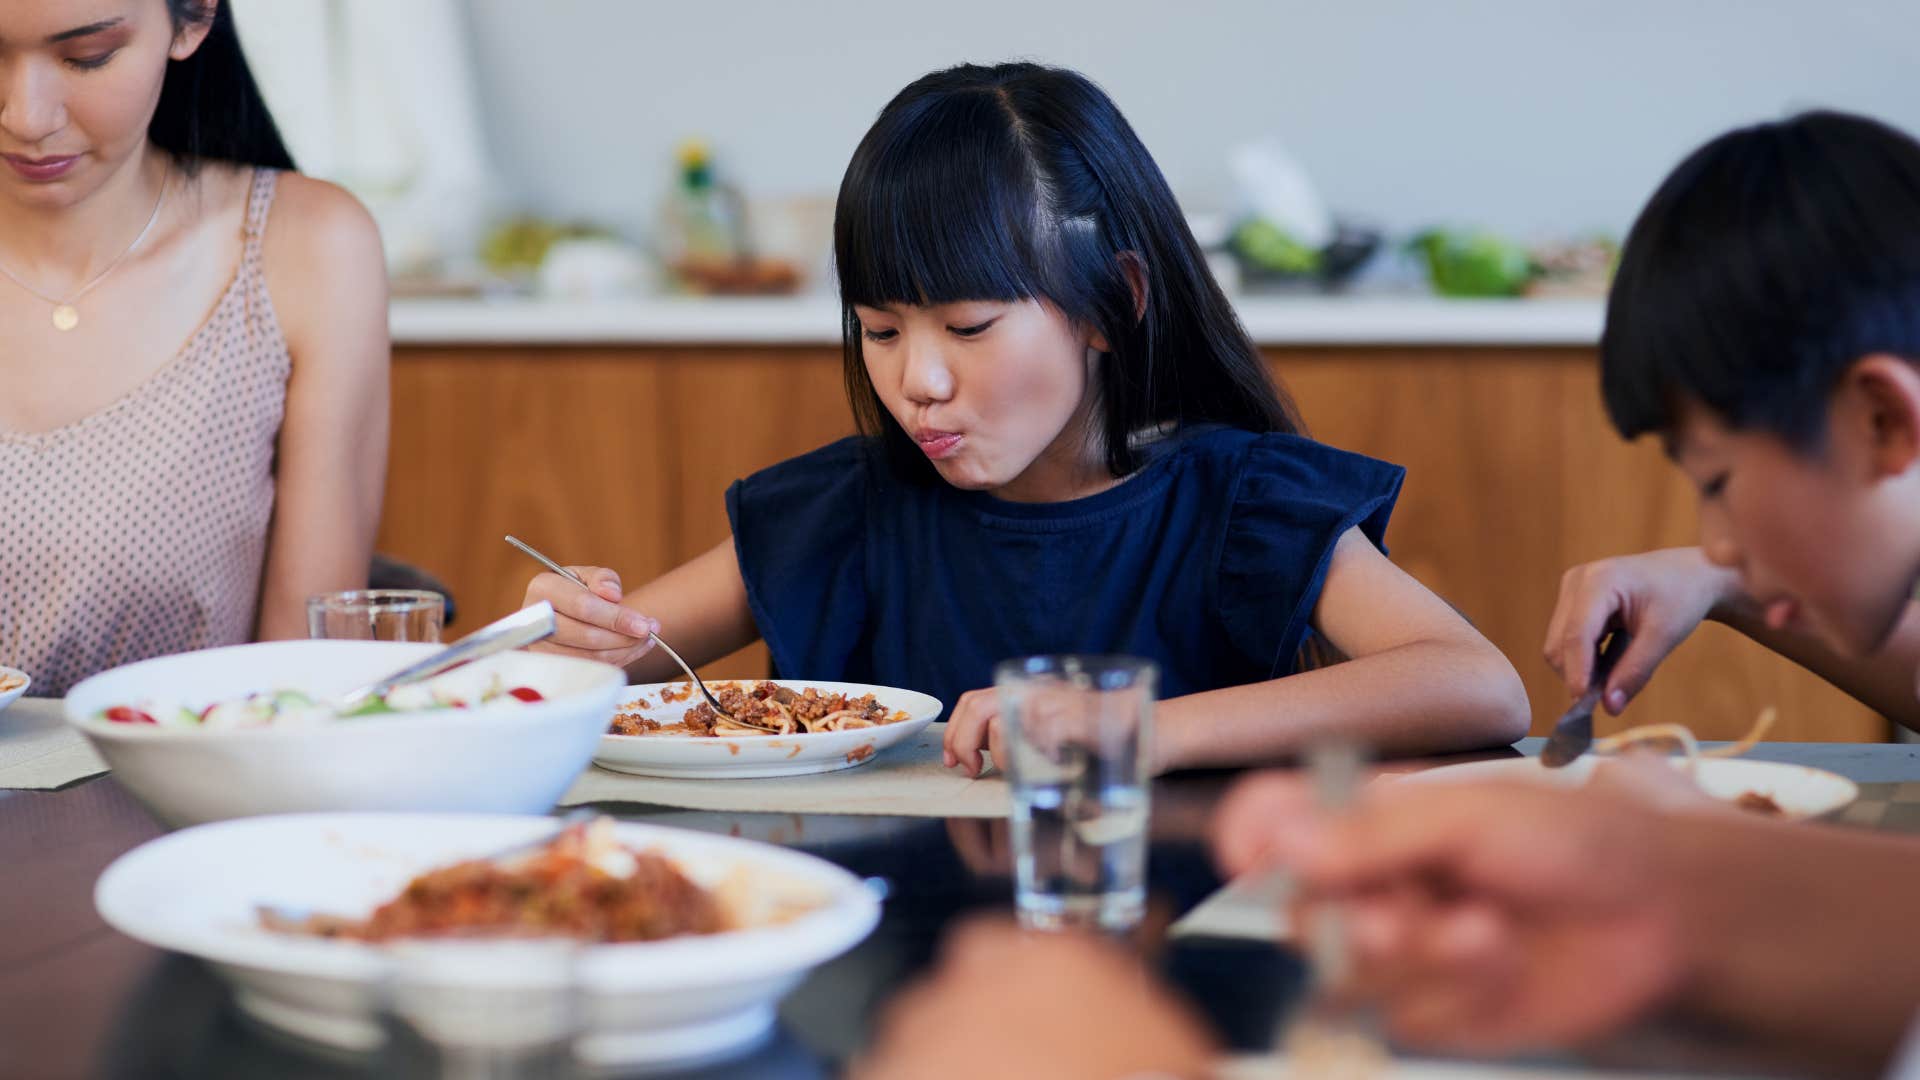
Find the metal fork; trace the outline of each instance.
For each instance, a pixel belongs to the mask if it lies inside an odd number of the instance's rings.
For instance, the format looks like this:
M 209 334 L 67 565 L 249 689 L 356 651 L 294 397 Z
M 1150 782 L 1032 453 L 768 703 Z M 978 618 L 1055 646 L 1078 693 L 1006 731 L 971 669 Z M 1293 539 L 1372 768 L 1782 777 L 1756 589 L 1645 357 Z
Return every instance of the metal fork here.
M 1311 983 L 1306 1001 L 1289 1017 L 1290 1025 L 1280 1036 L 1289 1062 L 1288 1076 L 1371 1076 L 1384 1074 L 1388 1058 L 1377 1013 L 1356 995 L 1354 963 L 1344 900 L 1329 898 L 1314 905 L 1303 928 L 1311 970 Z M 1335 740 L 1310 748 L 1308 766 L 1317 813 L 1329 817 L 1343 816 L 1353 809 L 1364 779 L 1365 758 L 1358 746 Z
M 770 734 L 779 734 L 777 729 L 759 722 L 736 717 L 725 709 L 697 674 L 676 651 L 654 632 L 648 635 L 652 642 L 667 653 L 688 677 L 715 713 L 733 724 L 757 729 Z M 577 575 L 526 543 L 511 535 L 506 535 L 505 540 L 542 564 L 551 571 L 564 577 L 591 593 L 591 587 Z
M 1615 629 L 1601 643 L 1590 678 L 1588 689 L 1557 722 L 1541 755 L 1542 764 L 1548 768 L 1563 768 L 1587 752 L 1593 741 L 1592 715 L 1601 698 L 1612 670 L 1629 642 L 1630 636 L 1625 629 Z

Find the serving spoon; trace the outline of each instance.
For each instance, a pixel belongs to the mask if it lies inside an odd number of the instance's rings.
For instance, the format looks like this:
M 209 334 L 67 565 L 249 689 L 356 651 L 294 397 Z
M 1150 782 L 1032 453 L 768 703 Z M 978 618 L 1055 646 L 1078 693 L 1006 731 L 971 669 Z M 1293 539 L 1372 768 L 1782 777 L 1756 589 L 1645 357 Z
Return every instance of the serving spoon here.
M 452 645 L 383 678 L 356 688 L 336 697 L 329 703 L 337 714 L 345 716 L 366 703 L 398 687 L 431 678 L 460 665 L 543 640 L 555 632 L 557 621 L 551 604 L 542 601 L 489 624 L 460 639 Z

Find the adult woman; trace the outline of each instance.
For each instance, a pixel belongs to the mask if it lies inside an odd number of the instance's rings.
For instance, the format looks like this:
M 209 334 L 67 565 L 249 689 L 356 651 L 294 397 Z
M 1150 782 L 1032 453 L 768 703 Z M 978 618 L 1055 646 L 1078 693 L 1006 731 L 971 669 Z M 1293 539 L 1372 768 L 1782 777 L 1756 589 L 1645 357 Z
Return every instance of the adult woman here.
M 0 10 L 0 326 L 0 499 L 0 655 L 35 674 L 34 693 L 58 694 L 90 672 L 150 655 L 302 633 L 301 603 L 308 594 L 365 583 L 385 458 L 387 357 L 384 265 L 374 224 L 348 194 L 297 174 L 249 73 L 228 12 L 215 0 L 74 0 Z

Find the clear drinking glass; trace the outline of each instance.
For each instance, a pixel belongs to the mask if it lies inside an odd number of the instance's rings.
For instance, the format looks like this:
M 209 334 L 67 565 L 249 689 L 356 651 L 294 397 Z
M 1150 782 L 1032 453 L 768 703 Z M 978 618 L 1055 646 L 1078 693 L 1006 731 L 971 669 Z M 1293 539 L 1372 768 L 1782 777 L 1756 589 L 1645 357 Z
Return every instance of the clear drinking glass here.
M 505 1080 L 512 1078 L 567 1080 L 586 1075 L 576 1051 L 585 1020 L 577 974 L 582 948 L 577 941 L 558 937 L 495 941 L 446 939 L 402 942 L 389 947 L 390 967 L 381 1003 L 381 1023 L 385 1037 L 377 1075 L 415 1080 Z
M 309 597 L 307 604 L 309 638 L 316 639 L 345 639 L 435 643 L 440 641 L 445 605 L 444 598 L 438 593 L 429 591 L 380 589 L 347 591 Z
M 1144 911 L 1151 733 L 1158 670 L 1153 663 L 1131 656 L 1034 656 L 1002 662 L 996 668 L 1001 730 L 1008 760 L 998 763 L 1011 787 L 1017 911 L 1022 925 L 1043 930 L 1074 927 L 1120 932 L 1136 926 Z

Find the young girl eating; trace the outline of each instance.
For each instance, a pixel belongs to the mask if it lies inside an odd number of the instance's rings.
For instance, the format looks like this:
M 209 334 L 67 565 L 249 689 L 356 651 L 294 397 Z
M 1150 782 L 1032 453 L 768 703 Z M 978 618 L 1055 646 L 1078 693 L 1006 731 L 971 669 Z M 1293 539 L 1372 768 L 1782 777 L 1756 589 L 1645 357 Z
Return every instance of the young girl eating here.
M 526 601 L 550 600 L 564 617 L 548 647 L 612 662 L 645 679 L 671 676 L 672 662 L 649 651 L 648 631 L 661 628 L 692 663 L 708 662 L 762 637 L 782 675 L 905 686 L 937 695 L 948 707 L 947 760 L 977 774 L 999 734 L 990 671 L 999 659 L 1034 653 L 1130 653 L 1160 666 L 1156 769 L 1244 763 L 1287 755 L 1330 731 L 1397 755 L 1508 743 L 1526 731 L 1529 707 L 1513 667 L 1457 613 L 1386 559 L 1380 545 L 1404 470 L 1311 441 L 1212 277 L 1161 172 L 1110 99 L 1082 75 L 1033 64 L 957 67 L 920 78 L 890 102 L 856 150 L 839 191 L 835 228 L 849 398 L 862 433 L 737 481 L 727 493 L 730 540 L 628 594 L 612 569 L 576 567 L 593 592 L 547 573 L 530 582 Z M 1316 636 L 1348 660 L 1302 672 L 1298 661 Z

